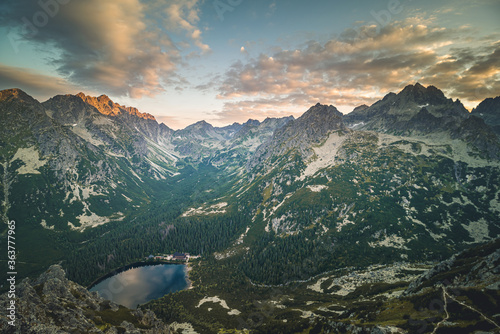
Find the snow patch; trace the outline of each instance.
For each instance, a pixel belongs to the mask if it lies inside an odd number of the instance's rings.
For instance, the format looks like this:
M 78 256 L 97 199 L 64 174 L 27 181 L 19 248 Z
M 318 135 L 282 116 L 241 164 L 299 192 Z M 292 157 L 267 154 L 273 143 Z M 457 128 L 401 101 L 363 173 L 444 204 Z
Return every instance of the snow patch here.
M 356 288 L 366 284 L 370 284 L 382 282 L 392 284 L 401 281 L 411 281 L 420 275 L 418 273 L 412 274 L 404 273 L 409 270 L 414 271 L 426 271 L 428 268 L 420 266 L 414 266 L 410 264 L 396 264 L 391 266 L 373 265 L 363 270 L 352 271 L 348 274 L 343 276 L 326 276 L 319 279 L 313 284 L 307 286 L 307 288 L 317 292 L 324 293 L 323 289 L 320 288 L 321 284 L 327 280 L 332 278 L 332 283 L 326 290 L 330 290 L 335 287 L 339 287 L 340 289 L 332 294 L 341 296 L 345 296 L 356 290 Z
M 217 203 L 210 206 L 206 208 L 201 207 L 195 208 L 191 208 L 182 214 L 182 217 L 187 217 L 197 215 L 204 215 L 217 214 L 226 213 L 226 209 L 223 208 L 227 207 L 228 203 L 224 202 L 220 202 L 222 203 Z
M 189 323 L 181 323 L 173 322 L 170 326 L 174 332 L 179 333 L 179 329 L 180 331 L 180 333 L 185 334 L 199 334 L 199 333 L 195 331 L 193 326 Z
M 85 124 L 78 124 L 73 126 L 71 130 L 74 134 L 75 134 L 80 137 L 84 140 L 90 143 L 95 146 L 105 146 L 104 142 L 93 137 L 92 133 L 88 131 L 88 129 L 83 125 Z
M 92 196 L 106 196 L 106 194 L 100 192 L 93 189 L 97 186 L 94 185 L 86 187 L 83 187 L 77 184 L 69 184 L 71 191 L 67 191 L 64 201 L 67 201 L 70 195 L 72 194 L 73 196 L 69 202 L 70 204 L 74 202 L 75 201 L 81 201 L 86 200 Z
M 306 168 L 298 179 L 298 180 L 303 181 L 307 177 L 312 176 L 320 170 L 330 166 L 335 165 L 336 156 L 339 149 L 348 137 L 346 136 L 341 136 L 336 132 L 330 134 L 328 138 L 323 145 L 313 148 L 315 155 L 316 159 L 308 163 Z
M 321 192 L 323 190 L 328 188 L 327 186 L 323 185 L 308 185 L 307 188 L 313 192 Z
M 354 224 L 356 223 L 347 219 L 349 218 L 345 217 L 342 222 L 338 223 L 336 228 L 337 230 L 337 232 L 341 232 L 342 228 L 347 225 L 350 224 Z
M 83 213 L 75 218 L 79 219 L 80 226 L 76 227 L 71 223 L 68 223 L 71 229 L 82 232 L 89 227 L 92 228 L 108 223 L 112 221 L 119 221 L 124 219 L 124 214 L 120 212 L 115 213 L 113 219 L 109 217 L 103 217 L 99 216 L 93 212 L 90 211 L 88 202 L 81 202 L 84 206 Z
M 123 193 L 122 195 L 128 202 L 132 202 L 133 200 L 125 195 Z
M 410 250 L 409 248 L 405 246 L 406 240 L 401 237 L 394 234 L 389 236 L 386 235 L 384 239 L 380 241 L 374 242 L 370 242 L 368 243 L 370 247 L 374 248 L 379 247 L 390 247 L 399 249 Z
M 244 237 L 245 237 L 250 229 L 250 227 L 247 227 L 245 232 L 240 236 L 236 242 L 236 245 L 238 245 L 242 243 L 243 243 L 243 241 Z
M 46 221 L 43 218 L 40 224 L 44 229 L 53 230 L 54 230 L 55 226 L 54 225 L 50 226 L 48 226 Z
M 463 228 L 467 230 L 468 231 L 470 236 L 475 241 L 471 242 L 465 242 L 468 243 L 479 243 L 484 242 L 490 240 L 489 234 L 488 223 L 484 218 L 483 218 L 478 221 L 474 222 L 471 222 L 469 225 L 461 224 Z
M 500 192 L 498 192 L 495 196 L 495 198 L 491 200 L 489 204 L 490 204 L 490 209 L 493 211 L 500 213 L 500 201 L 497 199 L 500 198 Z
M 235 309 L 230 309 L 225 300 L 221 299 L 217 296 L 213 297 L 204 297 L 199 303 L 196 307 L 197 308 L 201 307 L 204 303 L 209 302 L 217 304 L 218 303 L 222 307 L 225 309 L 230 310 L 228 313 L 228 315 L 238 315 L 242 313 L 239 310 Z
M 280 207 L 285 203 L 285 201 L 293 195 L 293 193 L 288 193 L 281 202 L 275 206 L 271 208 L 271 213 L 270 211 L 269 217 L 273 215 L 278 209 Z M 266 219 L 266 215 L 264 213 L 264 219 Z
M 300 317 L 306 319 L 316 317 L 318 317 L 318 315 L 317 315 L 311 311 L 307 311 L 298 309 L 291 309 L 297 311 L 298 311 L 302 313 Z
M 19 148 L 12 159 L 11 158 L 11 163 L 16 160 L 20 160 L 25 164 L 16 170 L 18 174 L 40 174 L 38 169 L 46 164 L 47 160 L 40 160 L 40 155 L 38 151 L 34 146 L 26 148 Z

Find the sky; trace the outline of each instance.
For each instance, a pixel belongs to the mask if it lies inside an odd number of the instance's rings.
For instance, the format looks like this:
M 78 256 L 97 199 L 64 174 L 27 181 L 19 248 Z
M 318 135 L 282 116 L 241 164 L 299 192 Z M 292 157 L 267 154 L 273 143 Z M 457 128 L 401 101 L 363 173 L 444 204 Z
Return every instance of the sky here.
M 0 89 L 20 88 L 42 102 L 55 95 L 83 93 L 94 96 L 106 94 L 116 102 L 151 114 L 171 128 L 178 129 L 201 120 L 220 126 L 254 119 L 263 120 L 267 117 L 299 116 L 315 103 L 334 105 L 345 114 L 361 104 L 371 105 L 390 92 L 397 92 L 409 84 L 435 85 L 449 97 L 460 100 L 470 110 L 486 98 L 500 95 L 500 0 L 371 0 L 347 1 L 325 0 L 23 0 L 1 0 L 0 5 Z

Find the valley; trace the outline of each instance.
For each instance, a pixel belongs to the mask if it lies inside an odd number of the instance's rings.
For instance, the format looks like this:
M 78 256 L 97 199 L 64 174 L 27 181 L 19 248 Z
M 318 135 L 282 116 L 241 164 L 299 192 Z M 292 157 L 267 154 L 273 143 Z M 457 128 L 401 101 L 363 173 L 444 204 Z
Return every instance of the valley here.
M 7 130 L 0 135 L 2 217 L 17 221 L 19 277 L 36 277 L 53 264 L 60 264 L 71 281 L 86 286 L 107 273 L 150 256 L 179 252 L 202 255 L 191 262 L 189 276 L 194 288 L 173 293 L 145 305 L 166 323 L 184 333 L 300 333 L 345 332 L 354 333 L 443 332 L 458 330 L 499 330 L 498 307 L 498 239 L 500 232 L 500 141 L 496 129 L 500 106 L 489 100 L 477 112 L 469 113 L 460 102 L 446 98 L 439 88 L 415 84 L 344 116 L 333 106 L 315 104 L 300 117 L 271 118 L 218 128 L 202 121 L 181 130 L 172 130 L 149 115 L 115 103 L 106 96 L 90 97 L 85 94 L 58 96 L 41 103 L 19 89 L 1 91 L 0 120 Z M 1 231 L 2 245 L 6 239 L 7 225 Z M 441 308 L 436 312 L 436 299 Z

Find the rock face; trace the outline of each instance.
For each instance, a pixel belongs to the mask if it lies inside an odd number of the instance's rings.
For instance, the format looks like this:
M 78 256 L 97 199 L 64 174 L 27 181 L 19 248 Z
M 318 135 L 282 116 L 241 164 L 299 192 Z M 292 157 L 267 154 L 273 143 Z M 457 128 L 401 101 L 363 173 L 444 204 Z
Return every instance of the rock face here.
M 420 293 L 431 287 L 442 286 L 450 288 L 467 288 L 471 287 L 484 288 L 491 290 L 500 290 L 500 238 L 481 246 L 472 248 L 455 255 L 448 259 L 439 263 L 410 284 L 404 293 L 405 296 Z
M 276 130 L 270 140 L 259 147 L 247 166 L 251 169 L 265 161 L 273 157 L 288 155 L 290 151 L 294 151 L 304 158 L 310 157 L 313 154 L 310 146 L 319 144 L 326 139 L 329 134 L 334 131 L 343 131 L 347 130 L 342 120 L 342 114 L 333 106 L 322 105 L 318 103 L 296 120 L 291 120 L 284 126 Z
M 482 118 L 486 124 L 490 126 L 495 132 L 500 137 L 500 96 L 499 96 L 495 98 L 488 98 L 481 102 L 476 108 L 472 110 L 471 114 L 478 117 Z
M 105 115 L 118 116 L 123 114 L 127 114 L 141 118 L 147 120 L 156 120 L 151 114 L 139 112 L 136 108 L 130 107 L 126 107 L 113 102 L 108 96 L 104 95 L 97 97 L 86 96 L 83 92 L 76 95 L 76 96 L 86 103 L 95 107 L 101 113 Z
M 293 139 L 293 145 L 300 146 L 322 141 L 330 132 L 345 129 L 342 119 L 342 114 L 333 106 L 322 105 L 318 103 L 307 111 L 294 122 L 289 122 L 286 127 L 284 127 L 275 133 L 275 138 L 284 141 L 291 139 Z
M 8 318 L 0 317 L 0 332 L 5 333 L 109 333 L 148 333 L 152 334 L 171 333 L 169 326 L 158 320 L 155 314 L 148 310 L 132 310 L 103 299 L 96 292 L 91 293 L 83 287 L 66 279 L 64 270 L 58 265 L 53 265 L 36 280 L 24 279 L 16 288 L 16 315 L 15 326 L 8 325 Z M 8 306 L 9 301 L 7 293 L 0 296 L 0 305 L 4 311 Z

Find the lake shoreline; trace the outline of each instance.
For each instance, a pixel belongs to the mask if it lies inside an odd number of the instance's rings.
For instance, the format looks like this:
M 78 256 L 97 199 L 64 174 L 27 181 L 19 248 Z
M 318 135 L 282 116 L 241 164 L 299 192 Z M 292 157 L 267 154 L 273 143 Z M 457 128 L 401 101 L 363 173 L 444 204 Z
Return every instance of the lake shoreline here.
M 132 263 L 128 265 L 117 268 L 92 282 L 91 284 L 86 287 L 87 291 L 91 289 L 98 284 L 107 279 L 118 274 L 130 269 L 148 266 L 160 265 L 162 264 L 185 265 L 187 268 L 187 263 L 179 263 L 179 261 L 155 260 L 157 261 L 140 261 Z M 190 283 L 186 272 L 186 280 Z
M 187 290 L 193 289 L 194 288 L 193 283 L 189 276 L 190 271 L 193 269 L 190 262 L 187 262 L 186 265 L 186 282 L 188 283 Z
M 98 293 L 101 297 L 131 309 L 135 309 L 141 305 L 162 297 L 167 294 L 174 293 L 181 290 L 185 290 L 192 286 L 187 274 L 188 270 L 186 263 L 172 263 L 141 261 L 120 268 L 100 278 L 89 290 L 89 291 Z

